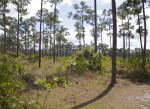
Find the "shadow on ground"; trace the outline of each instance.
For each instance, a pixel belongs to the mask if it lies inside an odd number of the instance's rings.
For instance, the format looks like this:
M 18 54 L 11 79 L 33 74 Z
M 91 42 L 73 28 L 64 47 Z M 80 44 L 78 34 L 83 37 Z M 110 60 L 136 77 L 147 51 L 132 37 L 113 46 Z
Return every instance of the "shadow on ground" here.
M 110 84 L 100 95 L 88 101 L 81 104 L 75 106 L 69 109 L 79 109 L 88 105 L 96 101 L 101 99 L 109 93 L 113 87 L 114 86 Z

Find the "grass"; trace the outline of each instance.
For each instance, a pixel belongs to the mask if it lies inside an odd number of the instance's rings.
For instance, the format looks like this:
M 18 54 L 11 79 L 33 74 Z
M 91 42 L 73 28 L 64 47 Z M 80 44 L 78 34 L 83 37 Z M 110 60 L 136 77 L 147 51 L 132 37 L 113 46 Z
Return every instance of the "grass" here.
M 117 81 L 118 79 L 119 84 L 115 86 L 110 88 L 109 85 L 111 77 L 111 58 L 104 58 L 103 61 L 102 72 L 94 71 L 95 72 L 89 71 L 87 71 L 81 75 L 79 75 L 74 72 L 67 73 L 65 76 L 67 79 L 67 84 L 68 84 L 67 88 L 63 88 L 58 86 L 56 87 L 48 94 L 44 109 L 77 109 L 81 108 L 86 109 L 132 109 L 138 109 L 142 108 L 135 102 L 136 101 L 132 102 L 128 99 L 127 94 L 130 88 L 135 87 L 132 83 L 125 79 L 118 78 Z M 22 61 L 22 62 L 25 66 L 26 64 L 26 69 L 25 74 L 30 74 L 34 77 L 38 76 L 39 77 L 48 77 L 52 75 L 56 75 L 61 72 L 65 72 L 64 68 L 63 70 L 63 64 L 67 65 L 67 63 L 63 63 L 65 59 L 60 59 L 58 58 L 55 64 L 51 61 L 53 60 L 49 58 L 43 58 L 42 61 L 42 67 L 40 70 L 38 67 L 38 62 L 32 63 L 28 63 L 27 59 Z M 27 99 L 36 100 L 36 96 L 37 90 L 31 86 L 28 90 L 22 93 L 22 97 Z M 39 90 L 39 104 L 40 105 L 35 108 L 40 109 L 42 106 L 46 96 L 46 92 L 41 90 Z M 117 70 L 120 70 L 120 66 L 124 66 L 122 64 L 122 59 L 120 58 L 116 58 L 120 61 L 117 61 Z

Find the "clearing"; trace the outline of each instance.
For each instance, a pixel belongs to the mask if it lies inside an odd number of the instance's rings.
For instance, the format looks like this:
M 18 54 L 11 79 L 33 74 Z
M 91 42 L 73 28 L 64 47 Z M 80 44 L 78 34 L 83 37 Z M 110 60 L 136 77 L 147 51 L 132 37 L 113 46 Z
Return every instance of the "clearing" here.
M 45 106 L 46 109 L 150 109 L 150 80 L 146 83 L 131 82 L 130 80 L 125 79 L 117 78 L 119 84 L 112 86 L 109 85 L 110 81 L 110 77 L 93 73 L 88 73 L 83 76 L 79 76 L 75 75 L 69 77 L 68 87 L 66 88 L 57 87 L 52 90 L 48 95 Z M 36 98 L 36 90 L 32 89 L 25 93 L 24 92 L 24 97 Z M 39 90 L 40 96 L 39 100 L 41 105 L 43 104 L 46 94 L 45 92 Z

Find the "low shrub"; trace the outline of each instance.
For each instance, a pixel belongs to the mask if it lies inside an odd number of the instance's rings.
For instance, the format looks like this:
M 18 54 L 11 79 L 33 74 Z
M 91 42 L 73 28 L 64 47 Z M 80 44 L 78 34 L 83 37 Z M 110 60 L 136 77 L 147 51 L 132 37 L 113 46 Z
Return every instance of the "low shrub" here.
M 142 57 L 141 55 L 136 56 L 136 58 L 133 54 L 128 60 L 124 60 L 122 70 L 121 68 L 119 72 L 124 75 L 126 76 L 124 77 L 130 77 L 138 80 L 142 80 L 149 79 L 150 77 L 150 70 L 149 72 L 150 65 L 148 60 L 146 60 L 146 64 L 145 68 L 143 68 Z
M 23 83 L 21 79 L 24 67 L 23 69 L 23 66 L 21 64 L 19 59 L 16 59 L 7 55 L 6 56 L 5 54 L 0 56 L 0 103 L 3 109 L 17 108 L 18 105 L 16 104 L 19 104 L 20 100 L 19 99 L 19 95 L 17 93 L 22 90 L 24 89 L 24 87 Z
M 87 47 L 82 50 L 83 51 L 79 51 L 73 56 L 73 60 L 71 60 L 71 66 L 73 69 L 74 70 L 78 72 L 79 73 L 83 73 L 88 69 L 94 71 L 92 70 L 97 71 L 101 71 L 102 65 L 102 54 L 100 53 L 94 53 L 94 48 L 88 47 L 87 45 Z
M 36 63 L 34 62 L 38 61 L 39 57 L 38 55 L 29 55 L 31 56 L 27 56 L 27 60 L 28 60 L 32 63 Z

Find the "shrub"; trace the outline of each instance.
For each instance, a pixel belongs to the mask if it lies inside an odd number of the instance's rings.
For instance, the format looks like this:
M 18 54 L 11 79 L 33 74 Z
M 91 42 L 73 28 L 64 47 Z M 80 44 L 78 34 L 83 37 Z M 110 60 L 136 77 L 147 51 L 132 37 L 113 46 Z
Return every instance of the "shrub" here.
M 75 54 L 74 59 L 71 64 L 71 65 L 75 71 L 79 72 L 80 73 L 85 72 L 87 69 L 97 71 L 101 71 L 102 63 L 102 54 L 100 53 L 94 53 L 94 48 L 88 47 L 85 48 L 81 51 L 79 51 Z
M 19 96 L 16 94 L 24 88 L 21 79 L 22 74 L 23 70 L 23 66 L 20 64 L 20 60 L 10 57 L 7 55 L 1 55 L 0 58 L 0 103 L 3 109 L 16 108 L 16 107 L 20 100 L 19 101 Z
M 150 77 L 150 72 L 148 71 L 150 66 L 149 65 L 147 59 L 146 61 L 146 65 L 145 69 L 142 68 L 143 64 L 142 66 L 142 56 L 140 55 L 136 56 L 135 58 L 135 56 L 131 56 L 128 60 L 128 61 L 124 63 L 127 68 L 125 69 L 127 69 L 126 74 L 127 76 L 142 80 L 146 79 Z
M 38 62 L 39 56 L 37 55 L 31 55 L 26 58 L 32 63 L 35 63 L 37 60 Z

